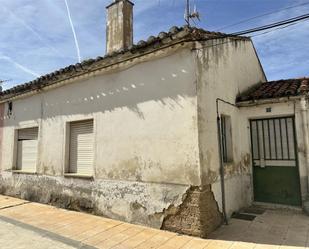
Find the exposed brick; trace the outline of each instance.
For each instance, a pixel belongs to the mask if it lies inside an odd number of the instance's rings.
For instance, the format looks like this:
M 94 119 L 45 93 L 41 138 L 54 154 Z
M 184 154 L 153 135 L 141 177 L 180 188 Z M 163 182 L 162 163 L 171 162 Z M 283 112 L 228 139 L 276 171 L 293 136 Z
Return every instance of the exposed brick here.
M 202 188 L 200 187 L 192 187 L 187 191 L 185 199 L 182 204 L 178 207 L 176 213 L 173 206 L 173 212 L 169 212 L 169 210 L 166 210 L 166 216 L 164 220 L 162 225 L 162 229 L 170 231 L 204 238 L 222 224 L 222 216 L 219 210 L 210 186 L 206 186 Z

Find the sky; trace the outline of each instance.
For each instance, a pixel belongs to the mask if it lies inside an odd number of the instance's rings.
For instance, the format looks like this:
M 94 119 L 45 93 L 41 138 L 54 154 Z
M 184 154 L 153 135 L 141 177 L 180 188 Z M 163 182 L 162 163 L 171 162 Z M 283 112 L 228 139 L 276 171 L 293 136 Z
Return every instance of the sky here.
M 4 89 L 10 88 L 16 85 L 30 81 L 40 76 L 51 72 L 68 65 L 77 63 L 80 55 L 81 60 L 98 57 L 105 54 L 105 20 L 106 11 L 105 7 L 113 0 L 66 0 L 69 8 L 71 20 L 69 19 L 65 0 L 0 0 L 1 5 L 0 12 L 2 19 L 0 23 L 0 80 L 11 80 L 3 84 Z M 279 10 L 309 2 L 308 0 L 191 0 L 192 6 L 196 5 L 202 20 L 196 22 L 196 26 L 211 31 L 218 31 L 228 33 L 252 28 L 304 14 L 309 13 L 309 4 L 282 11 Z M 273 32 L 253 37 L 253 41 L 267 76 L 268 80 L 276 80 L 286 78 L 295 78 L 309 76 L 309 20 L 283 29 L 279 29 Z M 167 31 L 173 26 L 184 26 L 185 0 L 131 0 L 135 3 L 134 10 L 134 43 L 163 31 Z M 250 18 L 271 12 L 275 13 L 236 25 L 231 25 Z M 76 43 L 70 22 L 72 20 L 79 48 L 79 55 L 76 48 Z

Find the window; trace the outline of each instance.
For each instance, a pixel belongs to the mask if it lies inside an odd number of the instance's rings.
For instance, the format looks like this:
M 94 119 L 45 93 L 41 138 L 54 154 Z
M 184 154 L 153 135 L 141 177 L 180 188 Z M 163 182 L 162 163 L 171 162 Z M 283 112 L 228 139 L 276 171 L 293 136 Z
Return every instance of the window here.
M 89 120 L 85 121 L 71 122 L 70 125 L 70 135 L 69 162 L 69 166 L 68 173 L 72 173 L 74 174 L 91 176 L 93 173 L 93 165 L 94 143 L 93 120 Z
M 10 102 L 8 102 L 8 108 L 7 115 L 10 117 L 12 115 L 13 111 L 13 104 L 10 100 Z
M 18 130 L 17 152 L 17 163 L 16 170 L 20 170 L 28 172 L 36 172 L 37 161 L 38 141 L 38 128 L 36 127 L 34 128 L 30 128 L 22 129 Z
M 222 150 L 223 162 L 225 163 L 229 163 L 233 161 L 233 154 L 232 135 L 231 116 L 222 115 L 221 118 L 221 136 L 222 142 L 221 140 L 222 146 Z

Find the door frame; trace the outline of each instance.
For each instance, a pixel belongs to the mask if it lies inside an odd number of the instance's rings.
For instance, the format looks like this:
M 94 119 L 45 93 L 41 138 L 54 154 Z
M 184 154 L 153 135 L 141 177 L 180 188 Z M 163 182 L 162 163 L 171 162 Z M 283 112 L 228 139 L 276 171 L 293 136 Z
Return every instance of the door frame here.
M 301 207 L 303 203 L 302 196 L 301 186 L 300 177 L 299 163 L 298 148 L 297 132 L 296 130 L 295 115 L 284 115 L 280 116 L 276 116 L 260 117 L 249 118 L 249 124 L 250 140 L 250 144 L 252 171 L 252 178 L 251 176 L 252 182 L 252 190 L 253 202 L 257 202 L 255 201 L 254 180 L 254 176 L 253 178 L 254 172 L 254 163 L 252 139 L 252 121 L 256 121 L 271 120 L 286 118 L 290 118 L 292 119 L 294 138 L 294 147 L 296 170 L 298 190 L 300 197 L 300 205 L 295 207 Z M 269 206 L 269 204 L 278 205 L 282 205 L 282 204 L 276 203 L 267 203 Z M 283 206 L 293 206 L 291 205 L 284 205 L 284 203 Z

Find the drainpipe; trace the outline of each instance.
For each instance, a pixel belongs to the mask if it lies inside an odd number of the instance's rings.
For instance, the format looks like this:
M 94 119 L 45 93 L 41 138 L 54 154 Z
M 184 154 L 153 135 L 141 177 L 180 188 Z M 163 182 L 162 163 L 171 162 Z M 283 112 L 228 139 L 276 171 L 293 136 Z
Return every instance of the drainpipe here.
M 309 204 L 309 190 L 308 192 L 309 184 L 309 139 L 308 128 L 307 109 L 307 102 L 305 98 L 303 96 L 300 101 L 300 107 L 302 120 L 302 124 L 304 143 L 304 147 L 305 153 L 304 151 L 306 164 L 307 172 L 307 198 L 306 203 L 308 202 Z
M 226 212 L 225 194 L 225 190 L 224 171 L 224 167 L 222 151 L 222 147 L 221 128 L 221 119 L 218 111 L 217 113 L 217 125 L 218 143 L 219 156 L 220 170 L 220 176 L 221 186 L 221 190 L 222 198 L 221 196 L 222 202 L 222 208 L 223 218 L 226 225 L 228 225 L 228 222 Z M 217 101 L 217 105 L 218 107 L 218 103 Z M 218 108 L 216 109 L 218 110 Z

